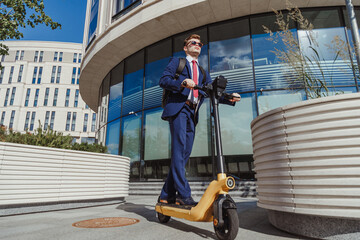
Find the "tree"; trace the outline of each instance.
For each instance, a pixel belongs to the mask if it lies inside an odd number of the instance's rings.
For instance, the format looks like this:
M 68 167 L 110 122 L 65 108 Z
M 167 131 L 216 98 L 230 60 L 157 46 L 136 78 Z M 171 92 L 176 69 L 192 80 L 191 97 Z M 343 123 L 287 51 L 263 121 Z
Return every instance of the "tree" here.
M 0 41 L 11 39 L 19 39 L 23 37 L 23 34 L 20 32 L 19 27 L 24 27 L 29 26 L 33 28 L 39 24 L 45 24 L 46 26 L 50 26 L 52 30 L 59 28 L 61 29 L 61 24 L 52 20 L 44 11 L 45 8 L 43 0 L 0 0 Z M 0 42 L 0 55 L 8 55 L 8 47 L 4 44 Z M 27 14 L 27 10 L 31 12 L 30 14 Z

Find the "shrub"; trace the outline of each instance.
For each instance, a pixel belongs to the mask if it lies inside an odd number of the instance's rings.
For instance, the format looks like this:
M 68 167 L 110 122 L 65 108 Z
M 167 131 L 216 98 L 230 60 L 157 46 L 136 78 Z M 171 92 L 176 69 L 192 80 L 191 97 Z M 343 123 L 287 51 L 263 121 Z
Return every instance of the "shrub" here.
M 7 130 L 5 126 L 0 126 L 0 141 L 5 142 L 24 144 L 30 145 L 50 147 L 55 148 L 67 149 L 101 153 L 107 153 L 107 147 L 100 144 L 92 143 L 94 144 L 82 143 L 80 144 L 76 143 L 72 143 L 73 139 L 70 135 L 64 136 L 63 133 L 54 131 L 48 128 L 47 130 L 43 130 L 41 124 L 40 124 L 33 134 L 28 131 L 26 133 L 22 133 L 16 132 L 11 129 Z

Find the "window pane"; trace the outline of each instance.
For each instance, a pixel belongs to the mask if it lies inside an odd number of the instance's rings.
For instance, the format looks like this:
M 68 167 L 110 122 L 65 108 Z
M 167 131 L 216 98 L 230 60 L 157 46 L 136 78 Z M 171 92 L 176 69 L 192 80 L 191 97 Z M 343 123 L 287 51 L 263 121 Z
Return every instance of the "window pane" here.
M 96 117 L 96 113 L 93 113 L 92 115 L 91 132 L 95 132 Z
M 279 61 L 274 53 L 275 49 L 285 49 L 285 45 L 280 41 L 276 42 L 269 40 L 270 34 L 265 33 L 263 27 L 264 24 L 273 31 L 277 31 L 278 29 L 275 24 L 276 18 L 274 14 L 266 16 L 260 17 L 255 17 L 250 19 L 251 23 L 251 31 L 256 34 L 252 34 L 253 48 L 254 62 L 256 85 L 257 89 L 272 89 L 287 88 L 289 84 L 283 73 L 284 69 L 285 71 L 283 64 L 279 63 Z M 293 34 L 296 38 L 296 29 L 293 29 L 294 25 L 292 21 L 289 26 L 290 30 Z
M 311 31 L 299 30 L 298 32 L 300 45 L 303 50 L 305 56 L 312 61 L 307 61 L 307 72 L 309 76 L 320 80 L 326 83 L 327 86 L 336 85 L 355 85 L 354 77 L 349 58 L 343 59 L 338 54 L 336 49 L 331 50 L 330 46 L 333 46 L 335 41 L 341 41 L 346 42 L 345 30 L 342 28 L 333 28 L 315 29 Z M 308 40 L 311 35 L 312 40 Z M 348 57 L 348 52 L 344 52 L 345 53 Z
M 56 67 L 57 66 L 53 66 L 52 70 L 51 79 L 51 83 L 54 83 L 55 81 Z
M 219 104 L 219 109 L 221 129 L 223 151 L 224 155 L 241 155 L 252 154 L 252 142 L 250 125 L 252 120 L 256 117 L 256 110 L 255 93 L 248 93 L 246 94 L 241 94 L 241 101 L 237 102 L 235 106 L 231 106 L 223 104 Z
M 109 92 L 110 78 L 110 74 L 108 74 L 103 81 L 101 89 L 102 95 L 101 99 L 100 116 L 100 126 L 103 126 L 107 121 L 107 114 L 108 106 Z
M 99 0 L 93 0 L 92 2 L 91 9 L 90 20 L 88 36 L 88 40 L 87 44 L 89 44 L 94 37 L 95 37 L 97 25 L 98 12 L 99 4 Z
M 115 0 L 115 9 L 114 14 L 118 13 L 128 8 L 125 12 L 127 12 L 137 6 L 141 4 L 141 0 Z
M 295 92 L 284 90 L 280 91 L 268 91 L 260 93 L 259 92 L 258 96 L 259 114 L 261 114 L 276 108 L 293 103 L 299 102 L 305 100 L 306 98 L 304 91 Z
M 71 112 L 67 112 L 66 129 L 65 127 L 66 132 L 67 131 L 69 131 L 70 127 L 71 116 Z
M 211 156 L 211 138 L 210 123 L 209 119 L 210 115 L 210 109 L 209 107 L 210 103 L 209 99 L 205 99 L 199 111 L 199 121 L 196 127 L 196 129 L 194 143 L 190 157 L 209 156 Z
M 131 176 L 138 176 L 140 171 L 139 169 L 140 155 L 140 144 L 141 116 L 140 114 L 136 115 L 138 116 L 132 115 L 125 117 L 123 117 L 121 129 L 122 129 L 122 151 L 121 155 L 124 156 L 130 157 L 131 160 L 130 169 Z
M 144 160 L 154 160 L 167 159 L 171 158 L 170 151 L 170 132 L 169 125 L 168 121 L 161 120 L 162 108 L 158 108 L 156 109 L 145 112 L 145 153 Z
M 38 68 L 36 67 L 34 67 L 33 75 L 32 84 L 35 84 L 36 81 L 37 71 Z
M 0 71 L 1 71 L 0 76 L 0 84 L 2 84 L 5 70 L 5 68 L 6 67 L 2 66 L 3 67 Z
M 76 123 L 76 119 L 77 113 L 75 112 L 73 112 L 72 119 L 71 131 L 75 131 Z
M 40 84 L 41 83 L 41 79 L 42 75 L 43 67 L 39 67 L 39 71 L 38 75 L 37 84 Z
M 356 55 L 355 54 L 355 50 L 353 42 L 353 38 L 351 28 L 349 21 L 349 18 L 346 9 L 343 9 L 343 15 L 345 19 L 345 24 L 348 36 L 349 42 L 349 44 L 351 48 L 351 53 L 352 63 L 350 59 L 347 61 L 346 61 L 350 67 L 351 66 L 354 65 L 354 69 L 356 69 L 357 65 Z M 360 17 L 359 19 L 360 13 L 360 9 L 354 9 L 357 22 L 358 26 L 360 25 Z M 360 86 L 360 82 L 358 74 L 355 75 L 357 75 L 357 79 L 356 79 L 359 86 Z M 350 65 L 349 63 L 350 61 Z
M 323 28 L 341 27 L 341 24 L 338 9 L 326 10 L 320 10 L 322 11 L 314 10 L 309 10 L 303 9 L 302 12 L 303 17 L 307 19 L 308 21 L 314 25 L 314 29 Z
M 172 55 L 171 50 L 171 39 L 163 41 L 152 46 L 146 49 L 147 50 L 146 54 L 145 77 L 144 103 L 144 109 L 161 105 L 162 94 L 163 90 L 159 87 L 159 81 L 165 68 L 169 62 L 171 55 Z
M 124 71 L 123 69 L 124 65 L 123 62 L 120 64 L 112 70 L 111 75 L 111 83 L 109 100 L 108 121 L 111 121 L 115 119 L 120 117 L 121 113 L 122 91 L 123 93 L 123 75 Z
M 143 77 L 144 71 L 143 67 L 144 59 L 144 51 L 140 51 L 140 52 L 128 58 L 125 63 L 124 89 L 123 106 L 122 115 L 126 115 L 130 113 L 130 112 L 134 112 L 138 111 L 142 109 L 143 80 L 144 76 Z
M 228 82 L 227 89 L 228 92 L 235 92 L 252 91 L 254 90 L 251 46 L 249 31 L 249 23 L 247 18 L 239 21 L 232 21 L 224 24 L 220 24 L 210 27 L 209 28 L 210 44 L 209 42 L 210 52 L 210 69 L 211 77 L 214 78 L 219 75 L 222 75 L 227 78 Z
M 119 144 L 120 126 L 120 119 L 117 120 L 112 122 L 107 125 L 107 132 L 106 141 L 106 145 L 108 148 L 108 153 L 116 155 L 118 155 L 119 151 Z
M 329 90 L 328 96 L 333 96 L 339 94 L 345 94 L 356 93 L 357 91 L 356 87 L 334 87 L 336 88 L 331 88 L 327 89 Z
M 58 66 L 57 75 L 56 79 L 56 83 L 59 83 L 60 82 L 61 72 L 61 66 Z

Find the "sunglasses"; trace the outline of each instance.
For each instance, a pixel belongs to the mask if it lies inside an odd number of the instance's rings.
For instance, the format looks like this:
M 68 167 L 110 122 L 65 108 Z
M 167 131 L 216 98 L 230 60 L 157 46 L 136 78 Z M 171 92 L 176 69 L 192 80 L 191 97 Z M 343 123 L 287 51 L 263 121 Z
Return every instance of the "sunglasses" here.
M 189 45 L 197 45 L 201 48 L 203 45 L 201 42 L 191 41 L 187 43 L 189 44 L 187 45 L 191 44 Z

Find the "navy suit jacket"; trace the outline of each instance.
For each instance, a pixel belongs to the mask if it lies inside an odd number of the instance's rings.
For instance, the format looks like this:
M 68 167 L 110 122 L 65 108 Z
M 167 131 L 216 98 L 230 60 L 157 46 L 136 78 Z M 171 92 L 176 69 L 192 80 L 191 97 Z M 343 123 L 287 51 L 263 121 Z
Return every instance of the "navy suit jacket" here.
M 188 61 L 186 59 L 186 64 L 182 72 L 177 80 L 174 79 L 175 74 L 179 64 L 179 58 L 172 58 L 169 63 L 165 69 L 161 78 L 159 82 L 160 87 L 170 91 L 164 110 L 161 117 L 163 120 L 167 120 L 172 117 L 179 113 L 184 106 L 190 92 L 190 89 L 184 87 L 180 84 L 187 78 L 192 79 L 191 67 Z M 200 90 L 199 91 L 198 104 L 195 111 L 194 121 L 196 125 L 198 121 L 198 110 L 203 102 L 205 97 L 207 97 L 206 93 Z M 202 86 L 211 83 L 212 81 L 208 72 L 206 72 L 206 77 L 203 83 L 203 74 L 199 70 L 198 85 Z M 225 103 L 231 105 L 235 104 L 226 100 L 220 99 L 220 103 Z

